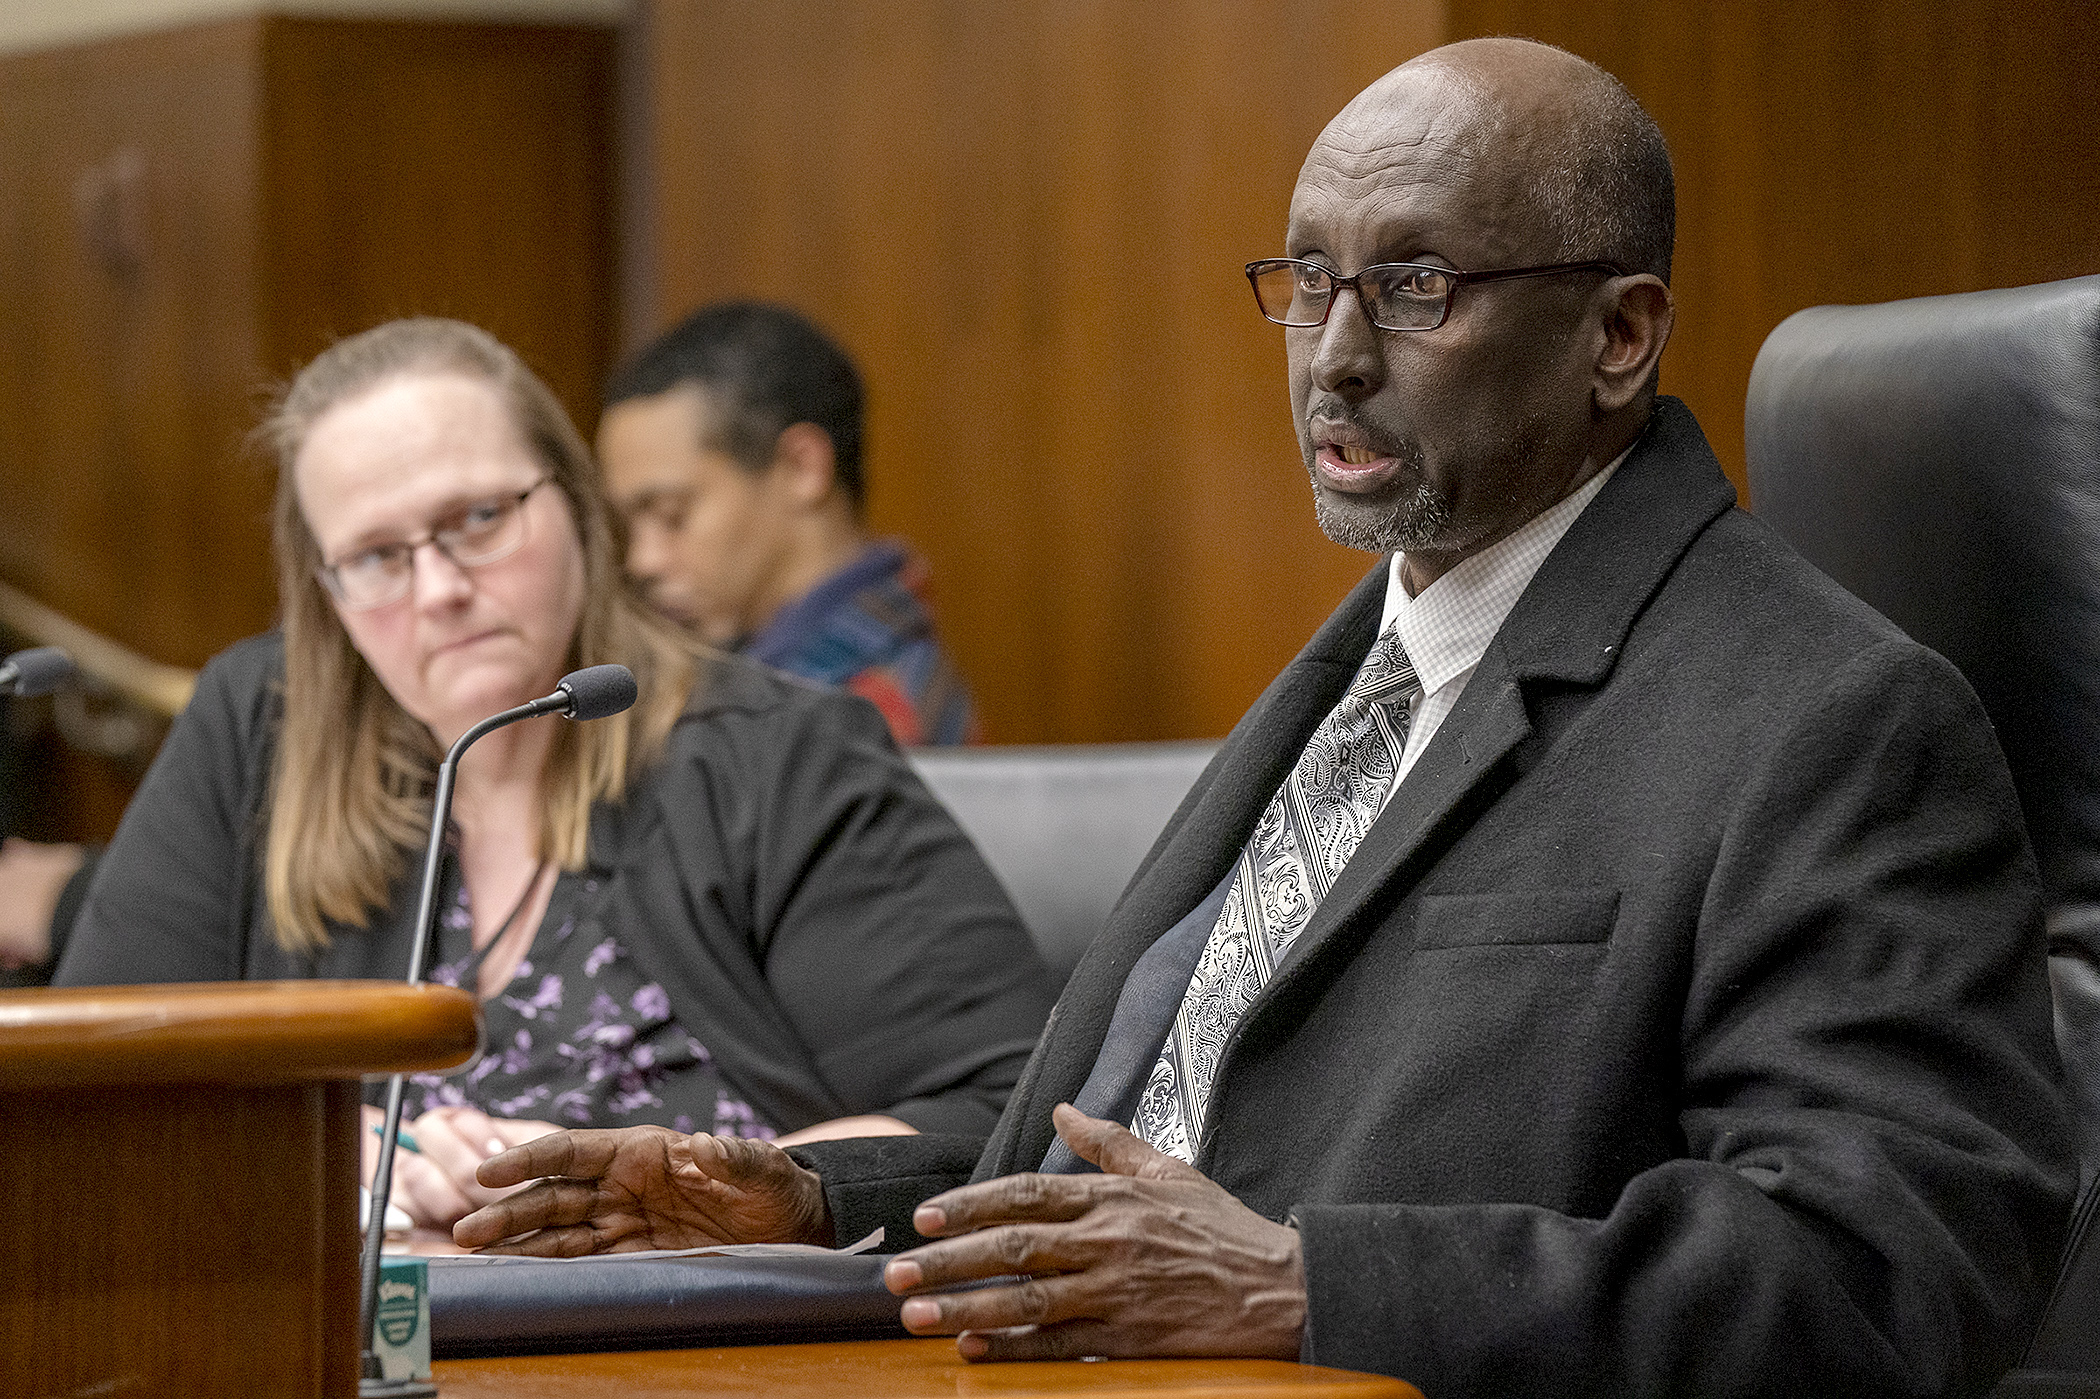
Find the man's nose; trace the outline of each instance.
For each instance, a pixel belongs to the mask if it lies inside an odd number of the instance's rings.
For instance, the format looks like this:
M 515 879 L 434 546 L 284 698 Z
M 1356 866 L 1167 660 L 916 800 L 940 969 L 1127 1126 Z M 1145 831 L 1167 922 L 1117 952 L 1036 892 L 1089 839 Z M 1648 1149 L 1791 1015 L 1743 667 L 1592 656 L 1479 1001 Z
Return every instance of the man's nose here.
M 418 609 L 436 609 L 454 605 L 473 593 L 473 584 L 466 571 L 433 541 L 427 540 L 415 547 L 410 556 L 413 595 Z
M 1364 397 L 1382 385 L 1384 376 L 1382 331 L 1372 323 L 1354 287 L 1336 287 L 1326 321 L 1319 329 L 1319 342 L 1310 366 L 1312 381 L 1317 388 L 1349 398 Z

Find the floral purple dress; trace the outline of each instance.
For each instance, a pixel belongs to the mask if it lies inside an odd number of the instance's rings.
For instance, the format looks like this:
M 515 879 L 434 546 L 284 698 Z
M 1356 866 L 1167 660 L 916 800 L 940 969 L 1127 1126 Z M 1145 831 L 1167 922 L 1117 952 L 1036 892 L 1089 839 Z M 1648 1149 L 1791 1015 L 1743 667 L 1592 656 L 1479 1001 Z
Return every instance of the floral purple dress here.
M 644 976 L 615 935 L 577 935 L 600 891 L 600 880 L 592 875 L 560 873 L 534 941 L 506 987 L 482 1004 L 486 1053 L 463 1073 L 411 1075 L 407 1101 L 411 1114 L 446 1105 L 470 1104 L 494 1116 L 550 1121 L 562 1126 L 612 1127 L 651 1124 L 728 1136 L 772 1138 L 777 1131 L 725 1085 L 706 1047 L 676 1024 L 664 989 Z M 483 954 L 471 947 L 472 914 L 469 893 L 448 861 L 431 981 L 471 988 Z

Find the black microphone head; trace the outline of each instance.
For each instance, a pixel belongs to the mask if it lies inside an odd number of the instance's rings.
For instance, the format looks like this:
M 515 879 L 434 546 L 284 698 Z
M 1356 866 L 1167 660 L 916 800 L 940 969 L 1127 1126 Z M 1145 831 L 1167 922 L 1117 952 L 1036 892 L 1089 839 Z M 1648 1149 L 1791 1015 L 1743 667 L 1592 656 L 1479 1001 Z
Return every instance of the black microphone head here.
M 24 696 L 35 696 L 47 694 L 65 685 L 75 675 L 75 664 L 66 652 L 56 647 L 40 647 L 13 653 L 0 663 L 0 689 Z
M 562 712 L 566 717 L 580 721 L 592 720 L 611 716 L 629 709 L 638 699 L 638 684 L 629 668 L 616 664 L 605 664 L 585 668 L 571 673 L 558 682 L 557 689 L 569 696 L 570 704 Z

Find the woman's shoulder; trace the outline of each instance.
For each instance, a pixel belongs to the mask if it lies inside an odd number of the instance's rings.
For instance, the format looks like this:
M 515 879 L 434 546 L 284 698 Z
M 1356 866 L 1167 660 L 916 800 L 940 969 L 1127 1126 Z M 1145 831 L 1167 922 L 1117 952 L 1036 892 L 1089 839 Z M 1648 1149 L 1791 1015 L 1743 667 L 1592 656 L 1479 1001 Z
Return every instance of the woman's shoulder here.
M 700 730 L 730 726 L 757 728 L 813 726 L 848 734 L 864 727 L 870 718 L 881 728 L 880 714 L 858 697 L 778 671 L 734 653 L 710 652 L 699 657 L 694 682 L 677 730 Z
M 197 687 L 186 713 L 207 723 L 216 718 L 246 731 L 281 709 L 285 658 L 282 634 L 272 631 L 238 641 L 210 659 L 198 675 Z
M 698 783 L 711 802 L 772 801 L 806 785 L 818 774 L 863 773 L 863 780 L 891 781 L 891 769 L 905 769 L 880 713 L 863 699 L 783 674 L 732 653 L 703 654 L 686 705 L 670 732 L 644 788 L 664 797 Z
M 248 689 L 281 679 L 285 662 L 284 640 L 280 631 L 272 630 L 237 641 L 212 657 L 200 673 L 200 685 L 205 677 L 211 677 L 227 689 Z

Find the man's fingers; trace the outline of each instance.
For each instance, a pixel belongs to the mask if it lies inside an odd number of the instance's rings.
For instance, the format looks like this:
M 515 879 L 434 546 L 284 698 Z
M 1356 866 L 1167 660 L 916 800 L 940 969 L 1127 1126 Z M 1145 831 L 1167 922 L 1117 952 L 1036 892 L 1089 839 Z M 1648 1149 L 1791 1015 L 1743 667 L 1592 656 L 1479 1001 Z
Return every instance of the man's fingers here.
M 1074 1154 L 1108 1174 L 1157 1179 L 1206 1179 L 1193 1167 L 1155 1149 L 1115 1122 L 1086 1116 L 1071 1105 L 1060 1103 L 1053 1110 L 1053 1126 Z
M 1086 1314 L 1089 1289 L 1083 1277 L 1076 1276 L 1031 1278 L 1009 1285 L 941 1295 L 912 1297 L 903 1303 L 899 1315 L 906 1329 L 920 1335 L 955 1334 L 964 1331 L 1050 1325 Z
M 589 1183 L 571 1180 L 547 1180 L 493 1202 L 459 1220 L 453 1227 L 454 1241 L 464 1247 L 480 1247 L 537 1230 L 550 1230 L 583 1224 L 590 1219 L 600 1197 Z
M 689 1153 L 694 1164 L 709 1177 L 735 1189 L 749 1189 L 777 1181 L 783 1173 L 795 1169 L 792 1160 L 779 1148 L 763 1140 L 718 1136 L 702 1133 L 691 1137 Z
M 926 1238 L 945 1237 L 1006 1223 L 1063 1222 L 1079 1219 L 1094 1207 L 1106 1185 L 1102 1176 L 1076 1176 L 1023 1173 L 958 1188 L 935 1196 L 921 1204 L 914 1213 L 913 1227 Z
M 617 1130 L 583 1129 L 556 1132 L 511 1148 L 480 1163 L 474 1176 L 481 1185 L 499 1189 L 542 1177 L 556 1176 L 594 1179 L 604 1174 L 614 1160 L 620 1135 Z
M 957 1351 L 968 1361 L 1040 1360 L 1066 1360 L 1140 1353 L 1121 1340 L 1113 1327 L 1093 1319 L 1080 1319 L 1051 1325 L 1004 1330 L 966 1332 L 958 1338 Z
M 481 1246 L 478 1251 L 485 1254 L 556 1258 L 570 1258 L 586 1256 L 597 1250 L 600 1235 L 588 1226 L 570 1226 L 562 1228 L 543 1229 L 517 1238 Z M 454 1241 L 467 1246 L 459 1236 L 459 1227 L 455 1226 Z
M 995 1277 L 1082 1270 L 1094 1262 L 1093 1251 L 1067 1229 L 1056 1226 L 1007 1225 L 978 1231 L 900 1254 L 884 1268 L 884 1286 L 898 1294 L 948 1287 Z

